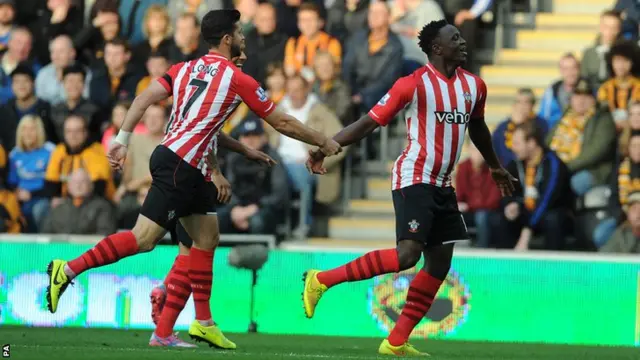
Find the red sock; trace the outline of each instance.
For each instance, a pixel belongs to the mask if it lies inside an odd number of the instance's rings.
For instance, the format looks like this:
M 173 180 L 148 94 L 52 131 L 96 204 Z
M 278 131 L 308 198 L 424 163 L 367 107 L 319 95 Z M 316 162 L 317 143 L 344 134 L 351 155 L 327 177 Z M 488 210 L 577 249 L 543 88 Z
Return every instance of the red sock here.
M 353 282 L 372 278 L 378 275 L 395 272 L 399 272 L 399 262 L 396 249 L 387 249 L 370 252 L 344 265 L 331 270 L 320 272 L 317 279 L 323 284 L 329 287 L 345 282 Z
M 189 260 L 189 275 L 194 301 L 196 316 L 196 320 L 208 320 L 212 318 L 210 308 L 210 301 L 212 284 L 213 262 L 214 255 L 213 251 L 208 251 L 192 247 L 190 251 Z
M 175 324 L 179 315 L 184 308 L 187 301 L 191 293 L 191 281 L 189 277 L 189 255 L 178 255 L 171 270 L 171 275 L 167 277 L 167 298 L 163 309 L 155 332 L 158 337 L 165 338 L 172 335 Z
M 121 259 L 138 253 L 139 248 L 135 237 L 131 231 L 127 231 L 110 235 L 99 242 L 92 248 L 84 253 L 79 257 L 68 262 L 69 268 L 73 271 L 76 276 L 89 269 L 104 266 L 116 262 Z
M 428 311 L 443 281 L 435 278 L 422 269 L 418 273 L 411 282 L 409 288 L 405 304 L 402 310 L 401 315 L 395 325 L 388 338 L 389 343 L 394 346 L 399 346 L 407 342 L 410 335 L 414 328 L 424 317 Z
M 180 257 L 182 256 L 186 256 L 188 259 L 188 256 L 184 255 L 178 255 L 175 259 L 173 264 L 170 270 L 167 274 L 163 282 L 163 284 L 165 287 L 165 289 L 168 285 L 175 269 Z M 188 266 L 187 269 L 188 271 Z

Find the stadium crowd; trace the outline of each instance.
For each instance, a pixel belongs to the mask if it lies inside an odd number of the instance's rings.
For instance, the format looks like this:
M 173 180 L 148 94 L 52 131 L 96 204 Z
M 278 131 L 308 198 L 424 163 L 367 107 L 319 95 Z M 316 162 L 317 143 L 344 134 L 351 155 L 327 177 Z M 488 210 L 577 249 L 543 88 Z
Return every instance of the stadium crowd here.
M 411 73 L 427 61 L 415 42 L 416 33 L 426 23 L 444 18 L 458 26 L 467 40 L 469 52 L 473 54 L 478 17 L 491 6 L 491 0 L 393 0 L 386 2 L 363 0 L 276 0 L 269 3 L 255 0 L 21 0 L 0 0 L 0 185 L 0 232 L 107 234 L 132 226 L 151 182 L 148 165 L 151 152 L 162 139 L 172 105 L 164 102 L 150 107 L 135 132 L 124 173 L 118 175 L 110 170 L 105 154 L 133 98 L 176 63 L 196 58 L 208 52 L 200 37 L 199 20 L 210 9 L 234 7 L 240 11 L 247 47 L 243 70 L 258 80 L 278 106 L 315 129 L 331 136 L 372 107 L 400 77 Z M 480 154 L 470 145 L 468 158 L 460 164 L 454 178 L 464 219 L 475 228 L 477 247 L 569 249 L 588 248 L 621 252 L 640 252 L 640 76 L 638 33 L 640 11 L 635 2 L 619 0 L 615 10 L 604 12 L 595 42 L 580 58 L 568 53 L 559 60 L 561 79 L 549 86 L 538 106 L 532 89 L 519 89 L 510 116 L 494 130 L 494 146 L 502 162 L 519 180 L 522 189 L 513 198 L 501 199 Z M 224 172 L 234 187 L 231 202 L 218 212 L 222 233 L 276 233 L 276 226 L 285 221 L 292 196 L 302 192 L 307 225 L 311 223 L 313 203 L 334 204 L 340 196 L 343 157 L 331 157 L 326 176 L 312 177 L 304 167 L 308 148 L 303 143 L 278 135 L 241 104 L 222 130 L 249 147 L 263 150 L 279 162 L 272 168 L 261 167 L 236 154 L 219 153 Z M 584 246 L 584 241 L 566 242 L 580 227 L 576 211 L 589 195 L 604 186 L 612 195 L 607 215 L 590 218 L 594 234 L 583 235 L 592 246 Z

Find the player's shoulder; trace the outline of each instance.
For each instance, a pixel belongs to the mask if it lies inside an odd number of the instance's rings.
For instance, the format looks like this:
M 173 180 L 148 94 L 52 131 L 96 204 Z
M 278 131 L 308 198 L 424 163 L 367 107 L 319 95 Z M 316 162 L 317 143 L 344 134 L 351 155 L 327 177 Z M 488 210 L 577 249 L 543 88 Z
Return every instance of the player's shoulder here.
M 460 75 L 473 79 L 476 87 L 479 89 L 486 89 L 486 84 L 483 79 L 479 76 L 468 71 L 462 68 L 458 68 L 458 71 Z

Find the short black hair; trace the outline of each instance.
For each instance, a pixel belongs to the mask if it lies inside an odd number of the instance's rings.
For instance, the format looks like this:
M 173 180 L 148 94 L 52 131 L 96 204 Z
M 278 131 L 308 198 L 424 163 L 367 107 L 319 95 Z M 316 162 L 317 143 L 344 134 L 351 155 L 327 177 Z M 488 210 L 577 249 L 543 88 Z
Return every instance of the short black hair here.
M 105 50 L 107 45 L 120 46 L 124 48 L 125 52 L 127 52 L 127 53 L 131 51 L 131 48 L 129 44 L 126 40 L 119 38 L 114 38 L 114 39 L 107 41 L 104 45 Z
M 35 78 L 35 72 L 34 74 L 33 67 L 28 63 L 26 62 L 22 62 L 17 65 L 17 67 L 11 72 L 10 76 L 12 79 L 17 75 L 27 75 L 33 82 Z
M 240 19 L 240 12 L 236 10 L 225 9 L 221 10 L 214 10 L 210 11 L 203 17 L 201 27 L 201 33 L 204 40 L 209 46 L 214 47 L 219 46 L 221 41 L 224 36 L 233 34 L 236 28 L 236 24 Z
M 514 132 L 517 130 L 523 131 L 526 140 L 534 140 L 539 147 L 544 147 L 545 143 L 545 138 L 543 129 L 534 121 L 528 121 L 523 123 L 516 125 Z
M 168 61 L 169 61 L 168 56 L 168 55 L 165 51 L 157 50 L 155 51 L 153 51 L 149 54 L 148 59 L 155 58 L 162 58 Z
M 639 59 L 640 53 L 640 49 L 636 43 L 630 40 L 620 40 L 613 44 L 610 49 L 606 56 L 606 63 L 610 74 L 614 74 L 613 70 L 612 61 L 615 56 L 622 57 L 627 59 L 632 62 L 632 67 L 629 73 L 636 75 L 640 72 L 640 63 Z
M 85 78 L 86 80 L 86 71 L 84 67 L 80 64 L 76 62 L 72 64 L 65 67 L 62 72 L 63 76 L 63 80 L 67 75 L 72 74 L 81 74 L 84 80 Z
M 418 36 L 418 43 L 420 47 L 425 54 L 430 55 L 432 51 L 432 46 L 435 39 L 438 35 L 440 30 L 449 23 L 445 20 L 440 20 L 436 21 L 432 21 L 423 27 L 420 32 Z

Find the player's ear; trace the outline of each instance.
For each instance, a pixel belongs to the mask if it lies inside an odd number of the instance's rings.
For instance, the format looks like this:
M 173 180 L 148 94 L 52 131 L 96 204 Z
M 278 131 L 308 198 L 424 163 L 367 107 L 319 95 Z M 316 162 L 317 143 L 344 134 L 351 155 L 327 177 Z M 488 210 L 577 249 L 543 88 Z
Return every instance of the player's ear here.
M 432 43 L 432 53 L 438 55 L 440 55 L 442 49 L 441 49 L 440 45 L 434 43 L 433 45 Z

